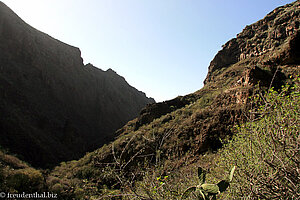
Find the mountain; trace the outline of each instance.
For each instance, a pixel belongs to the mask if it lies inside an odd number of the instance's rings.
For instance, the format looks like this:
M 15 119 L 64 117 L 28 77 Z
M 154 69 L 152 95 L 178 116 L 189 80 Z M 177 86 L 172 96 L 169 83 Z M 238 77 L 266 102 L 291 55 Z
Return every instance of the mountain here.
M 272 86 L 276 92 L 282 90 L 282 85 L 295 83 L 291 77 L 300 77 L 300 55 L 300 32 L 299 27 L 300 1 L 295 2 L 275 9 L 264 18 L 256 23 L 246 26 L 243 31 L 234 38 L 227 42 L 210 63 L 208 74 L 204 82 L 204 87 L 194 93 L 178 97 L 172 100 L 148 105 L 142 109 L 138 117 L 130 121 L 116 132 L 116 139 L 76 161 L 64 162 L 45 175 L 45 181 L 42 185 L 50 191 L 57 193 L 64 199 L 181 199 L 182 192 L 196 182 L 193 174 L 198 166 L 208 169 L 214 166 L 219 167 L 215 174 L 218 180 L 222 178 L 224 170 L 218 164 L 217 160 L 224 160 L 228 158 L 219 156 L 218 152 L 224 148 L 223 143 L 236 136 L 235 125 L 241 125 L 247 122 L 250 110 L 259 110 L 259 104 L 250 99 L 259 95 L 269 94 Z M 269 164 L 275 175 L 271 177 L 263 170 L 261 175 L 268 177 L 268 181 L 271 185 L 282 169 Z M 2 167 L 4 172 L 16 173 L 9 169 L 14 167 L 13 162 L 7 162 L 8 167 Z M 242 177 L 245 185 L 250 185 L 251 173 L 249 177 Z M 32 171 L 26 180 L 32 180 L 32 176 L 37 173 Z M 295 161 L 298 154 L 296 154 L 286 162 Z M 254 170 L 259 164 L 255 159 L 256 165 L 249 170 Z M 280 131 L 284 132 L 285 128 L 279 124 Z M 241 169 L 237 168 L 237 174 L 242 173 Z M 289 174 L 294 179 L 299 175 Z M 262 149 L 265 147 L 259 144 L 258 148 Z M 229 199 L 227 193 L 223 199 Z M 274 185 L 275 190 L 281 185 Z M 13 184 L 10 188 L 17 190 Z M 8 177 L 2 180 L 11 181 Z M 233 144 L 233 148 L 241 145 Z M 287 185 L 294 180 L 289 179 Z M 264 157 L 260 153 L 257 157 Z M 25 165 L 20 173 L 26 169 Z M 210 181 L 217 181 L 209 177 Z M 267 163 L 268 159 L 261 161 Z M 290 120 L 284 118 L 284 122 Z M 293 123 L 298 120 L 294 118 Z M 279 195 L 276 199 L 281 199 Z M 263 197 L 259 199 L 269 199 Z
M 130 120 L 136 117 L 140 111 L 146 104 L 155 102 L 152 98 L 147 98 L 145 94 L 137 90 L 128 84 L 125 79 L 111 69 L 104 71 L 95 67 L 91 64 L 84 65 L 79 49 L 59 41 L 35 29 L 24 22 L 11 10 L 0 1 L 0 110 L 1 114 L 0 121 L 0 145 L 19 155 L 24 160 L 38 167 L 43 167 L 53 165 L 63 161 L 78 158 L 86 152 L 91 151 L 108 142 L 114 137 L 114 132 Z
M 195 163 L 208 167 L 216 157 L 214 153 L 222 147 L 222 141 L 234 135 L 233 126 L 245 123 L 248 110 L 256 106 L 249 98 L 255 94 L 262 94 L 272 86 L 276 89 L 280 89 L 283 84 L 292 82 L 289 77 L 299 75 L 300 55 L 300 36 L 299 23 L 300 3 L 297 1 L 291 4 L 277 8 L 260 21 L 245 27 L 243 31 L 234 38 L 227 42 L 210 63 L 209 69 L 203 88 L 191 94 L 160 103 L 147 105 L 141 112 L 139 116 L 117 131 L 118 139 L 88 154 L 80 160 L 62 164 L 50 173 L 48 184 L 52 187 L 58 183 L 51 180 L 59 180 L 62 194 L 76 195 L 75 189 L 69 188 L 68 184 L 76 182 L 74 188 L 82 189 L 88 187 L 89 191 L 83 189 L 81 194 L 92 196 L 101 196 L 101 192 L 108 197 L 120 191 L 125 197 L 128 193 L 142 199 L 150 199 L 157 194 L 161 184 L 165 184 L 164 177 L 177 177 L 177 186 L 183 181 L 183 175 L 187 169 L 191 171 Z M 170 195 L 162 192 L 160 196 L 171 195 L 173 191 L 169 188 Z M 179 190 L 183 186 L 179 186 L 173 190 Z M 179 199 L 174 193 L 174 199 Z

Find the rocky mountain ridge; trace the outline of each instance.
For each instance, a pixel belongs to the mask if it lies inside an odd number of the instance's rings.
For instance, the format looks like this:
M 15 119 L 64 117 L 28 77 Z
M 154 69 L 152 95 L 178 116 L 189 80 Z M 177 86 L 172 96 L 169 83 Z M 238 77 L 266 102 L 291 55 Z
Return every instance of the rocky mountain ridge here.
M 213 80 L 213 76 L 218 75 L 213 72 L 221 71 L 221 69 L 248 58 L 252 58 L 261 56 L 266 57 L 270 57 L 263 64 L 271 65 L 284 64 L 294 64 L 299 62 L 299 52 L 295 49 L 299 48 L 295 45 L 299 43 L 299 9 L 292 4 L 288 4 L 277 8 L 271 12 L 261 20 L 253 24 L 246 26 L 242 32 L 238 34 L 236 38 L 232 39 L 222 46 L 223 47 L 210 63 L 208 74 L 204 82 L 205 84 Z M 289 45 L 289 48 L 283 48 L 281 44 Z
M 26 161 L 36 166 L 42 167 L 59 163 L 64 160 L 68 160 L 78 158 L 88 151 L 92 150 L 104 144 L 113 138 L 114 132 L 128 121 L 134 118 L 145 105 L 154 101 L 128 84 L 125 79 L 112 70 L 103 71 L 90 64 L 84 65 L 79 49 L 59 41 L 29 26 L 4 4 L 0 1 L 0 96 L 0 109 L 2 114 L 0 120 L 0 145 L 19 155 Z

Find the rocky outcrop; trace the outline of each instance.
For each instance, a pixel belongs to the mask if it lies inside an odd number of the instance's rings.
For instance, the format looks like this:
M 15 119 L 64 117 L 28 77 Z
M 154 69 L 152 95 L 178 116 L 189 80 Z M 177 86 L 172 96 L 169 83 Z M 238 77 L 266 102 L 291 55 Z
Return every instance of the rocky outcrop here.
M 266 64 L 274 65 L 281 64 L 292 64 L 299 63 L 300 52 L 299 47 L 300 46 L 299 37 L 300 10 L 299 9 L 300 4 L 297 0 L 295 3 L 280 7 L 274 10 L 261 20 L 251 25 L 246 26 L 242 32 L 235 38 L 226 43 L 211 62 L 209 67 L 208 74 L 204 82 L 206 84 L 211 81 L 214 81 L 214 77 L 217 76 L 221 69 L 245 59 L 259 57 L 264 55 L 263 59 Z
M 87 151 L 91 151 L 112 139 L 114 131 L 121 127 L 128 121 L 134 118 L 146 104 L 154 102 L 154 100 L 147 98 L 145 94 L 130 86 L 125 79 L 112 70 L 103 71 L 90 64 L 84 65 L 79 49 L 59 41 L 31 27 L 23 21 L 5 5 L 0 1 L 0 133 L 0 145 L 19 155 L 35 166 L 43 167 L 49 164 L 55 164 L 61 161 L 78 158 Z
M 156 119 L 171 112 L 181 108 L 193 102 L 197 99 L 197 95 L 193 94 L 188 95 L 176 97 L 175 99 L 170 100 L 157 103 L 153 104 L 149 104 L 144 108 L 143 108 L 138 117 L 136 122 L 135 123 L 135 130 L 136 130 L 143 125 L 149 124 L 151 122 L 155 119 Z

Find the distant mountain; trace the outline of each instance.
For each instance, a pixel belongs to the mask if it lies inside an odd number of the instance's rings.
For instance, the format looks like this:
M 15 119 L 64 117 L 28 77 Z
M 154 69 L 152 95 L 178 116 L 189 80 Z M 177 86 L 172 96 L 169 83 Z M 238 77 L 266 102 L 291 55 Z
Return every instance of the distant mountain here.
M 92 151 L 111 140 L 114 136 L 114 132 L 130 120 L 136 117 L 142 108 L 147 104 L 155 102 L 152 98 L 147 98 L 145 94 L 137 90 L 128 84 L 125 79 L 111 69 L 104 71 L 95 67 L 91 64 L 84 65 L 79 49 L 59 41 L 33 28 L 20 19 L 15 13 L 0 1 L 0 126 L 0 145 L 19 155 L 24 160 L 38 167 L 43 167 L 53 165 L 65 160 L 78 158 L 88 151 Z

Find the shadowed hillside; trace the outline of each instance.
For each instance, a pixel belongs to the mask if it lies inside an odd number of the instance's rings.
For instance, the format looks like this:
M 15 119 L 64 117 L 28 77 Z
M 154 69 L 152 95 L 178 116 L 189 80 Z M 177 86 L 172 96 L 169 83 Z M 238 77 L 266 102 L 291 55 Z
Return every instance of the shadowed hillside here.
M 24 159 L 35 166 L 43 167 L 59 163 L 60 161 L 78 158 L 83 155 L 86 151 L 90 151 L 110 141 L 114 136 L 114 132 L 128 121 L 134 118 L 146 104 L 154 102 L 154 100 L 147 98 L 145 94 L 130 86 L 125 79 L 112 70 L 103 71 L 90 64 L 84 65 L 79 49 L 61 42 L 31 27 L 23 21 L 5 5 L 0 2 L 0 110 L 1 114 L 0 121 L 0 145 L 19 155 Z

